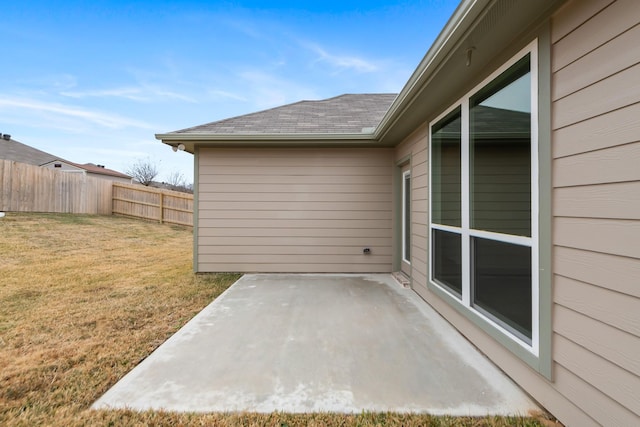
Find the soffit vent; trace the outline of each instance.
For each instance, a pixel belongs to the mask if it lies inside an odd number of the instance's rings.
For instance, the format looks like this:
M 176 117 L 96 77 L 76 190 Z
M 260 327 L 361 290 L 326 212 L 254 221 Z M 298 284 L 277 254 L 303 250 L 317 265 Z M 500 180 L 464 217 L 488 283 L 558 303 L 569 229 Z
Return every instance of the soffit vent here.
M 468 46 L 466 47 L 470 47 L 481 42 L 483 38 L 499 25 L 500 22 L 516 4 L 518 0 L 497 0 L 486 12 L 480 19 L 470 32 L 467 38 Z

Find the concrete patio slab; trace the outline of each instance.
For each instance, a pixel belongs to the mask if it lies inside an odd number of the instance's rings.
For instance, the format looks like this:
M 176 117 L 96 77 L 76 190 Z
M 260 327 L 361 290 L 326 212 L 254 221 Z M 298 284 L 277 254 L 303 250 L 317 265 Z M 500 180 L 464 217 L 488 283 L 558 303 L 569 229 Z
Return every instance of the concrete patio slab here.
M 473 416 L 488 415 L 524 415 L 539 408 L 530 398 L 411 290 L 402 288 L 390 275 L 310 275 L 258 274 L 244 276 L 122 379 L 93 405 L 93 409 L 128 408 L 137 410 L 160 409 L 172 411 L 331 412 L 391 411 Z

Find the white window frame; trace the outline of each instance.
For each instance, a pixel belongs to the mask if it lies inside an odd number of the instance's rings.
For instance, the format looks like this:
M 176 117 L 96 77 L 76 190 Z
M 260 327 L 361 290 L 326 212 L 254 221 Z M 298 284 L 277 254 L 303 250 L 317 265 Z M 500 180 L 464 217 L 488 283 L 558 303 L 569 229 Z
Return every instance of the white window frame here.
M 432 223 L 432 186 L 429 196 L 429 249 L 433 252 L 433 230 L 451 231 L 462 236 L 462 297 L 433 279 L 433 256 L 429 256 L 429 283 L 453 297 L 447 300 L 452 304 L 458 305 L 458 309 L 468 310 L 531 354 L 539 357 L 540 347 L 539 275 L 539 195 L 538 121 L 538 40 L 535 39 L 481 82 L 454 103 L 429 124 L 429 159 L 432 159 L 432 127 L 457 108 L 461 108 L 461 227 L 456 227 Z M 530 57 L 531 101 L 531 237 L 516 236 L 493 232 L 474 230 L 470 228 L 469 183 L 470 158 L 469 123 L 469 100 L 480 90 L 528 54 Z M 531 345 L 523 340 L 511 331 L 472 305 L 471 296 L 471 268 L 470 247 L 471 237 L 483 237 L 496 241 L 521 245 L 531 247 L 532 307 L 532 328 Z M 429 176 L 432 177 L 432 162 L 429 161 Z
M 402 216 L 401 224 L 402 224 L 401 230 L 402 236 L 402 261 L 410 266 L 411 262 L 410 257 L 407 257 L 406 249 L 407 247 L 407 243 L 410 244 L 411 243 L 406 241 L 407 235 L 407 225 L 408 225 L 406 220 L 407 216 L 406 207 L 407 209 L 407 178 L 409 178 L 409 185 L 411 185 L 411 170 L 409 169 L 402 173 Z M 409 188 L 409 193 L 411 196 L 411 188 Z

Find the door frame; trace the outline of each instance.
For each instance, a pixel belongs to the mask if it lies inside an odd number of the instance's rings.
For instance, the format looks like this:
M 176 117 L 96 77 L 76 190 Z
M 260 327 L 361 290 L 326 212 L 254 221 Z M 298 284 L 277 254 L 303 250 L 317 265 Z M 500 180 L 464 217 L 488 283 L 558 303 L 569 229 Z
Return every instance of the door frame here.
M 405 177 L 409 177 L 409 225 L 411 231 L 412 219 L 411 221 L 412 211 L 411 202 L 412 197 L 411 182 L 412 173 L 411 156 L 407 156 L 396 163 L 394 178 L 394 191 L 395 195 L 394 200 L 394 250 L 393 271 L 398 271 L 404 273 L 410 280 L 412 275 L 411 256 L 409 252 L 409 261 L 405 260 L 406 235 L 405 231 L 406 211 L 406 184 Z M 408 238 L 411 240 L 411 233 Z

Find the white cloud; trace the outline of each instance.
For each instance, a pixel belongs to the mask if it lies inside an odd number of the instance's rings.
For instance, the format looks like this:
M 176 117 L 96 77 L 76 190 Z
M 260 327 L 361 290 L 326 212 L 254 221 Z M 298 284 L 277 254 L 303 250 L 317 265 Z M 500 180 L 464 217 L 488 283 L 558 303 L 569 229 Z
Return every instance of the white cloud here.
M 244 102 L 248 100 L 244 97 L 240 95 L 231 92 L 220 90 L 213 89 L 208 91 L 209 94 L 215 98 L 226 98 Z
M 314 52 L 317 56 L 316 62 L 323 62 L 328 64 L 331 66 L 340 70 L 352 70 L 361 73 L 369 73 L 378 71 L 379 67 L 373 63 L 357 56 L 337 55 L 329 53 L 323 48 L 315 44 L 303 44 L 304 47 Z
M 53 120 L 49 120 L 49 125 L 54 127 L 57 120 L 61 120 L 58 126 L 68 130 L 69 120 L 79 124 L 87 124 L 96 125 L 111 129 L 119 129 L 131 127 L 145 129 L 154 129 L 154 126 L 147 123 L 113 114 L 90 110 L 79 107 L 30 99 L 18 98 L 0 98 L 0 110 L 10 111 L 14 117 L 18 110 L 25 110 L 32 114 L 40 115 Z M 36 118 L 34 117 L 31 120 L 35 126 Z
M 150 102 L 161 98 L 165 98 L 194 103 L 196 102 L 193 98 L 153 85 L 142 85 L 135 87 L 124 87 L 108 89 L 103 89 L 80 91 L 62 91 L 60 94 L 67 97 L 75 98 L 100 97 L 111 97 L 122 98 L 134 101 L 143 102 Z
M 142 91 L 138 88 L 130 87 L 120 88 L 96 90 L 78 91 L 63 91 L 59 93 L 64 96 L 73 98 L 102 97 L 119 97 L 137 101 L 145 101 L 148 99 L 140 95 Z
M 46 91 L 52 90 L 61 91 L 73 89 L 77 84 L 77 78 L 73 75 L 66 73 L 60 74 L 41 76 L 34 78 L 20 79 L 16 81 L 17 85 L 30 87 L 32 91 L 36 88 Z
M 249 87 L 247 93 L 252 95 L 254 104 L 259 108 L 269 108 L 303 100 L 318 99 L 318 97 L 314 90 L 298 84 L 293 81 L 279 78 L 275 76 L 259 71 L 247 71 L 239 74 Z
M 197 100 L 191 97 L 175 92 L 169 90 L 163 89 L 156 87 L 148 87 L 152 94 L 158 97 L 165 98 L 181 100 L 186 102 L 193 103 L 197 103 Z

